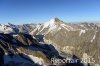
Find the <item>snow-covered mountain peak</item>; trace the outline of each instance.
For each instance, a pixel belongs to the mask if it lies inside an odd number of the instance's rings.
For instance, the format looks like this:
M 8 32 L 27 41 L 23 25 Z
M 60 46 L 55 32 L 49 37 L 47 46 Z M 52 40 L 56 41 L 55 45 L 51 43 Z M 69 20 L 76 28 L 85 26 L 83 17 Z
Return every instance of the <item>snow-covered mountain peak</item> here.
M 8 33 L 13 32 L 13 29 L 9 26 L 4 24 L 0 24 L 0 33 Z
M 44 27 L 52 27 L 56 25 L 61 23 L 62 21 L 61 20 L 57 18 L 55 18 L 51 19 L 48 23 L 47 21 L 44 25 Z
M 54 18 L 49 21 L 51 22 L 58 22 L 62 21 L 58 18 Z
M 32 34 L 36 31 L 39 30 L 39 32 L 37 34 L 44 32 L 43 34 L 46 34 L 52 31 L 55 31 L 56 28 L 58 31 L 58 27 L 62 26 L 60 25 L 64 23 L 59 19 L 57 18 L 54 18 L 45 23 L 41 26 L 40 24 L 39 27 L 35 27 L 37 28 L 33 30 L 30 34 Z M 40 30 L 40 28 L 41 28 L 41 29 Z

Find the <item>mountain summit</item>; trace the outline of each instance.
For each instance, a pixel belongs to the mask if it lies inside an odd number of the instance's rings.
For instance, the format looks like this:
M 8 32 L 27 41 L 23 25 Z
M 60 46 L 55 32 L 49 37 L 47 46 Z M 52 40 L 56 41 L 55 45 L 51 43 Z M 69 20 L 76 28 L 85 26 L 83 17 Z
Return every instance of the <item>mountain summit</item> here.
M 52 27 L 56 25 L 61 24 L 63 22 L 61 20 L 57 18 L 54 18 L 52 19 L 46 23 L 45 22 L 44 27 Z
M 53 22 L 60 22 L 62 21 L 58 18 L 54 18 L 49 21 Z

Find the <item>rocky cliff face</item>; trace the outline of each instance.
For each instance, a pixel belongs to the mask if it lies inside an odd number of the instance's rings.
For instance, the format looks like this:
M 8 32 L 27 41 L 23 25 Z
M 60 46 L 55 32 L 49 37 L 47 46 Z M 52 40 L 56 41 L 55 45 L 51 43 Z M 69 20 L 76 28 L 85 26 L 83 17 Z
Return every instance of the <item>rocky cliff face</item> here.
M 93 23 L 89 23 L 73 24 L 68 24 L 62 23 L 65 25 L 61 25 L 60 23 L 60 26 L 55 28 L 55 29 L 50 32 L 46 34 L 45 33 L 45 38 L 43 39 L 47 40 L 45 41 L 51 43 L 55 46 L 57 50 L 65 53 L 78 56 L 80 58 L 84 58 L 84 53 L 85 55 L 86 53 L 86 57 L 85 58 L 94 58 L 95 62 L 94 63 L 90 63 L 91 66 L 95 66 L 100 65 L 100 48 L 99 50 L 100 46 L 100 39 L 99 41 L 100 37 L 100 27 Z
M 49 45 L 44 46 L 40 44 L 39 43 L 39 42 L 30 35 L 26 34 L 22 34 L 23 33 L 14 35 L 6 34 L 0 34 L 0 66 L 15 66 L 13 65 L 18 66 L 23 66 L 27 64 L 30 64 L 30 66 L 39 65 L 49 65 L 50 63 L 49 57 L 48 59 L 47 56 L 49 55 L 45 54 L 45 53 L 51 50 L 47 50 L 51 48 L 49 48 Z M 47 46 L 48 48 L 45 47 Z
M 27 65 L 32 66 L 44 66 L 53 65 L 52 61 L 51 63 L 51 58 L 58 58 L 56 59 L 60 58 L 63 59 L 64 57 L 63 58 L 55 48 L 54 46 L 50 44 L 46 44 L 42 42 L 42 43 L 37 40 L 40 40 L 34 37 L 34 39 L 31 35 L 27 34 L 20 33 L 15 35 L 16 34 L 10 35 L 12 34 L 5 34 L 1 33 L 0 36 L 0 66 L 23 66 Z

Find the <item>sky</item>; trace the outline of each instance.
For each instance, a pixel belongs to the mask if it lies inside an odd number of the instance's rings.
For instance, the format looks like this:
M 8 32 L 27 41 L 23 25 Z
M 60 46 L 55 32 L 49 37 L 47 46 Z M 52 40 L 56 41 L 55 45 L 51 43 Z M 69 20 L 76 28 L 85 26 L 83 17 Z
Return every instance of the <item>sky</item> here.
M 57 17 L 62 20 L 66 22 L 76 22 L 91 21 L 100 21 L 100 0 L 0 0 L 0 24 L 5 24 L 9 22 L 13 24 L 20 24 L 35 23 L 43 23 L 48 21 L 53 18 Z

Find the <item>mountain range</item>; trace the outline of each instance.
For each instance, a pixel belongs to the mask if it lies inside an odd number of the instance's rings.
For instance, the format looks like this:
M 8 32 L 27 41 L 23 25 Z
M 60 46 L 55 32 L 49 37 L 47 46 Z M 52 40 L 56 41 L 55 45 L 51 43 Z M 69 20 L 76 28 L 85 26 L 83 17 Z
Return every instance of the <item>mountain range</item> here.
M 43 24 L 31 24 L 15 25 L 10 23 L 6 24 L 8 25 L 0 24 L 0 66 L 37 66 L 55 66 L 53 65 L 60 66 L 100 66 L 100 23 L 91 22 L 75 23 L 67 23 L 57 18 L 55 18 Z M 78 63 L 56 63 L 58 62 L 52 63 L 51 60 L 52 58 L 59 59 L 63 60 L 63 59 L 67 58 L 67 57 L 71 59 L 77 59 L 79 60 Z M 83 63 L 80 62 L 83 61 Z

